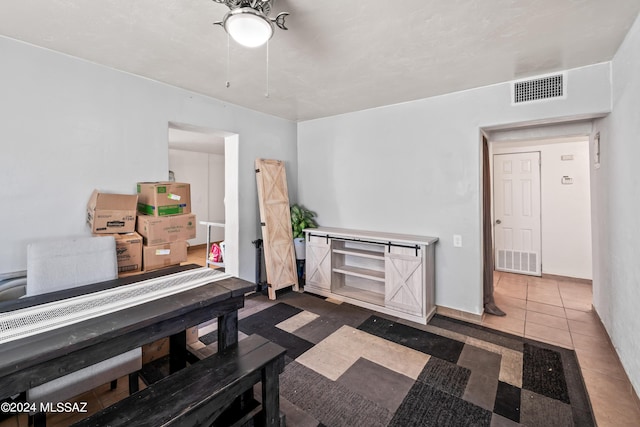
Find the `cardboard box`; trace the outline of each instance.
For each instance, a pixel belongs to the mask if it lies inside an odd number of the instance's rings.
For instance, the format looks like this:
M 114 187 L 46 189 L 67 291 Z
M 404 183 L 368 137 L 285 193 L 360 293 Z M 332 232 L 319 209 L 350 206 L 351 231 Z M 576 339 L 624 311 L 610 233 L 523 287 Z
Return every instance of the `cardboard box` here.
M 91 228 L 92 233 L 102 234 L 125 233 L 135 232 L 136 208 L 138 199 L 138 195 L 132 195 L 101 193 L 96 190 L 94 190 L 87 205 L 87 221 Z
M 186 183 L 166 182 L 139 182 L 137 186 L 138 200 L 137 209 L 140 213 L 157 217 L 162 216 L 182 214 L 186 214 L 191 212 L 190 190 L 190 184 Z
M 142 251 L 143 241 L 142 236 L 135 232 L 130 233 L 118 234 L 94 234 L 94 236 L 113 236 L 115 241 L 116 249 L 118 271 L 119 275 L 123 273 L 133 273 L 142 271 Z
M 155 245 L 184 240 L 192 239 L 196 237 L 196 218 L 195 214 L 178 215 L 161 217 L 156 217 L 148 215 L 138 215 L 136 230 L 144 239 L 144 245 Z
M 143 245 L 143 265 L 144 271 L 150 271 L 178 264 L 187 261 L 187 245 L 186 241 L 178 241 L 176 242 L 150 246 L 146 245 Z
M 142 251 L 143 241 L 142 236 L 135 232 L 131 233 L 121 234 L 114 235 L 116 246 L 118 269 L 118 273 L 125 273 L 138 272 L 142 271 Z
M 186 331 L 186 343 L 188 344 L 192 344 L 198 341 L 199 339 L 199 329 L 198 325 L 190 328 L 189 327 Z

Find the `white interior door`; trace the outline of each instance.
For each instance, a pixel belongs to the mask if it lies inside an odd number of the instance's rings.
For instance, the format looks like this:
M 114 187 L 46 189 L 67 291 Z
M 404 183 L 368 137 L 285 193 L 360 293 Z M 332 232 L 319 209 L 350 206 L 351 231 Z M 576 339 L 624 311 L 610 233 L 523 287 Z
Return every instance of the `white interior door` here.
M 541 276 L 541 217 L 540 194 L 540 152 L 531 152 L 529 153 L 505 154 L 494 155 L 494 224 L 495 244 L 495 270 Z

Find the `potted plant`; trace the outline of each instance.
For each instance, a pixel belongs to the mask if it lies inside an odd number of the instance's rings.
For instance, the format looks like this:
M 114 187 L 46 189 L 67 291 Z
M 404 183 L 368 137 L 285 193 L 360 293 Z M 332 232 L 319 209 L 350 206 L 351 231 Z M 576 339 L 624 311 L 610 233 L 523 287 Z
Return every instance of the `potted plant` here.
M 296 254 L 296 259 L 301 260 L 305 260 L 305 249 L 304 234 L 303 230 L 306 228 L 316 228 L 317 224 L 313 218 L 317 215 L 313 212 L 300 205 L 295 204 L 290 207 L 291 221 L 294 242 L 294 246 Z

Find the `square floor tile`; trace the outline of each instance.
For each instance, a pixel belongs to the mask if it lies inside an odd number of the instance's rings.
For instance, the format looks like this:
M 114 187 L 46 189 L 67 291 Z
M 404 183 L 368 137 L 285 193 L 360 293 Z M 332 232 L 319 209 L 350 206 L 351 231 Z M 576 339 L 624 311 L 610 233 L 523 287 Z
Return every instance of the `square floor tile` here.
M 593 322 L 591 321 L 600 322 L 597 316 L 593 310 L 586 311 L 578 310 L 574 310 L 569 308 L 565 308 L 566 316 L 568 320 L 573 320 L 585 322 Z
M 617 356 L 613 351 L 596 347 L 594 347 L 587 349 L 577 348 L 576 352 L 581 369 L 595 371 L 617 379 L 626 380 L 627 376 Z
M 499 317 L 497 316 L 490 316 L 488 315 L 483 318 L 482 325 L 490 328 L 495 329 L 522 336 L 524 335 L 525 322 L 524 318 L 519 318 L 508 316 Z
M 420 331 L 400 323 L 395 322 L 375 316 L 372 316 L 357 329 L 362 330 L 399 344 L 439 358 L 455 364 L 464 346 L 464 343 L 424 331 Z
M 569 331 L 569 327 L 567 321 L 565 317 L 559 317 L 547 314 L 535 312 L 536 311 L 527 311 L 526 318 L 526 323 L 533 323 L 567 331 Z M 525 333 L 526 331 L 526 324 L 525 326 Z
M 522 308 L 515 307 L 514 305 L 499 305 L 499 307 L 506 315 L 508 317 L 512 319 L 522 319 L 522 320 L 526 319 L 526 310 L 524 307 Z M 487 317 L 497 317 L 488 313 L 484 313 L 483 319 Z M 522 305 L 526 306 L 526 300 L 519 300 L 523 303 Z M 500 304 L 496 300 L 496 305 Z
M 573 348 L 573 343 L 569 331 L 528 322 L 525 326 L 525 337 L 550 343 L 566 348 L 571 349 Z
M 343 386 L 340 382 L 331 381 L 322 375 L 294 361 L 287 365 L 284 372 L 280 376 L 280 389 L 283 397 L 296 406 L 327 426 L 386 426 L 394 415 L 386 408 Z
M 513 284 L 509 283 L 510 284 L 504 284 L 499 287 L 495 288 L 494 293 L 495 296 L 500 296 L 507 297 L 515 299 L 526 300 L 527 292 L 527 288 L 526 284 L 514 283 Z
M 556 291 L 549 292 L 545 291 L 537 291 L 530 288 L 527 295 L 527 300 L 556 306 L 563 307 L 563 303 L 559 293 Z
M 336 380 L 342 375 L 358 360 L 364 358 L 411 378 L 416 379 L 429 359 L 429 355 L 423 353 L 376 336 L 353 328 L 349 326 L 344 326 L 297 358 L 298 362 L 332 380 Z
M 562 362 L 562 357 L 558 352 L 540 347 L 530 344 L 525 344 L 524 349 L 523 388 L 544 396 L 569 404 L 569 395 Z
M 396 411 L 413 385 L 415 381 L 410 378 L 362 358 L 357 361 L 338 378 L 337 382 L 349 389 L 386 408 L 392 413 Z
M 595 337 L 581 334 L 576 332 L 571 333 L 573 343 L 576 350 L 578 349 L 590 351 L 591 350 L 608 351 L 613 352 L 614 350 L 606 337 Z
M 469 369 L 463 367 L 440 359 L 436 357 L 431 357 L 420 374 L 417 380 L 457 397 L 462 397 L 471 373 Z
M 541 303 L 533 301 L 527 301 L 526 307 L 527 311 L 530 311 L 554 316 L 564 318 L 566 318 L 566 315 L 564 307 L 562 307 Z
M 527 304 L 526 299 L 526 289 L 522 298 L 517 298 L 509 294 L 494 293 L 494 301 L 497 306 L 504 310 L 504 307 L 507 306 L 514 307 L 520 309 L 526 309 Z
M 521 409 L 520 422 L 524 425 L 528 426 L 563 427 L 575 425 L 571 406 L 561 401 L 554 399 L 523 389 L 521 400 Z
M 577 333 L 594 337 L 598 338 L 607 339 L 606 332 L 600 323 L 595 321 L 589 322 L 584 322 L 572 320 L 568 320 L 569 328 L 572 333 Z
M 587 312 L 591 311 L 593 307 L 592 305 L 592 301 L 584 301 L 568 299 L 563 299 L 563 305 L 566 309 L 570 309 Z
M 510 333 L 503 332 L 481 325 L 471 324 L 456 319 L 452 319 L 437 315 L 430 320 L 429 324 L 438 327 L 463 334 L 467 336 L 466 342 L 475 345 L 470 342 L 469 338 L 475 339 L 513 350 L 522 351 L 522 339 Z M 503 317 L 490 316 L 499 319 L 505 318 Z M 493 349 L 489 348 L 490 352 Z M 487 347 L 480 347 L 487 349 Z
M 493 412 L 494 412 L 506 418 L 518 423 L 520 422 L 521 391 L 521 389 L 500 381 L 498 384 Z
M 583 375 L 589 394 L 594 414 L 599 425 L 614 426 L 635 426 L 640 425 L 640 410 L 631 392 L 629 381 L 617 379 L 605 374 L 589 370 L 584 370 Z
M 316 344 L 320 342 L 345 325 L 338 320 L 335 320 L 326 316 L 321 316 L 301 327 L 294 332 L 295 335 L 309 342 Z
M 471 403 L 418 381 L 414 384 L 388 426 L 393 427 L 422 426 L 444 426 L 459 427 L 486 426 L 490 425 L 492 413 Z
M 496 413 L 493 413 L 491 421 L 490 427 L 519 427 L 522 425 L 519 423 L 517 423 Z
M 275 326 L 287 332 L 293 333 L 298 329 L 306 325 L 319 317 L 317 314 L 307 311 L 303 311 L 291 317 L 290 317 L 279 323 Z
M 498 383 L 498 378 L 493 378 L 482 375 L 477 371 L 472 371 L 467 384 L 465 391 L 463 395 L 463 399 L 486 410 L 492 411 L 494 407 Z
M 498 378 L 500 370 L 501 359 L 502 359 L 501 355 L 469 344 L 466 344 L 458 360 L 457 364 L 479 374 L 493 378 Z

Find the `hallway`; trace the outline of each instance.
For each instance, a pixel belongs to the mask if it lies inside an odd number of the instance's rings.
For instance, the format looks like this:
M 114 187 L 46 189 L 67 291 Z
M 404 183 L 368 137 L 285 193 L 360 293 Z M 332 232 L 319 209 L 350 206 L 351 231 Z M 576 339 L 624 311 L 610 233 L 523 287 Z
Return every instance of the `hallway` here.
M 600 321 L 592 308 L 592 287 L 584 281 L 575 281 L 553 276 L 544 278 L 507 273 L 495 272 L 494 277 L 496 305 L 508 314 L 504 318 L 484 314 L 482 321 L 483 326 L 572 349 L 576 352 L 597 423 L 601 426 L 637 426 L 640 422 L 640 404 L 606 333 Z

